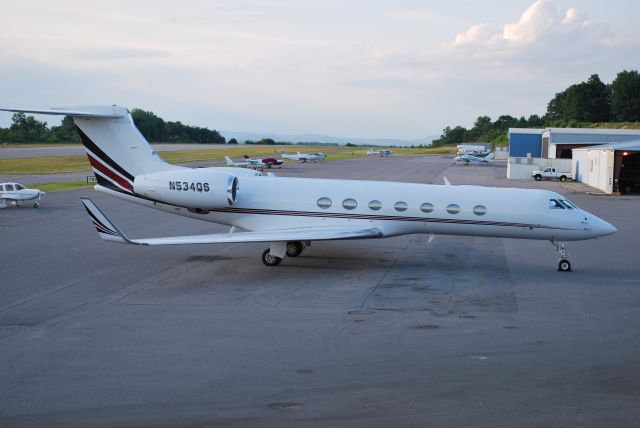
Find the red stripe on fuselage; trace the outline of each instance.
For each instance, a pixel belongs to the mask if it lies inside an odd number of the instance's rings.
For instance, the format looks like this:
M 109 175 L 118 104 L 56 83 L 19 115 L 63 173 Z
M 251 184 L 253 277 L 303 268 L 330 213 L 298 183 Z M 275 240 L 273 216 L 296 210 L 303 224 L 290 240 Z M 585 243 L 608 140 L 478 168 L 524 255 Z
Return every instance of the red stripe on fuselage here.
M 122 187 L 132 191 L 133 187 L 131 183 L 124 179 L 107 167 L 95 159 L 88 153 L 87 153 L 90 163 L 93 167 L 102 173 L 110 178 L 117 183 Z

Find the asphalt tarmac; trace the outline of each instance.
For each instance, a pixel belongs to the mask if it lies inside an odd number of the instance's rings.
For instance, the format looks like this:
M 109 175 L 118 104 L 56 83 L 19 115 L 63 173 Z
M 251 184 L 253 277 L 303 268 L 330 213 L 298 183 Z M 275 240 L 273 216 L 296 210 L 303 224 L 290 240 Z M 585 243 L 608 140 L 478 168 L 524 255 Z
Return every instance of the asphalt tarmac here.
M 211 426 L 482 427 L 638 426 L 640 422 L 640 232 L 637 226 L 640 198 L 585 195 L 582 188 L 551 182 L 517 182 L 504 179 L 505 165 L 463 167 L 441 157 L 378 157 L 315 164 L 292 164 L 275 173 L 294 176 L 392 180 L 441 184 L 445 175 L 452 183 L 549 188 L 564 194 L 574 203 L 614 224 L 620 232 L 599 240 L 567 243 L 574 273 L 556 273 L 557 254 L 549 242 L 487 238 L 437 236 L 433 242 L 420 235 L 377 240 L 315 243 L 298 258 L 286 258 L 279 267 L 265 267 L 259 259 L 265 244 L 211 246 L 135 247 L 100 242 L 78 198 L 89 194 L 124 232 L 135 237 L 224 232 L 225 227 L 178 217 L 126 203 L 89 189 L 49 194 L 38 209 L 26 207 L 0 210 L 0 427 L 206 427 Z

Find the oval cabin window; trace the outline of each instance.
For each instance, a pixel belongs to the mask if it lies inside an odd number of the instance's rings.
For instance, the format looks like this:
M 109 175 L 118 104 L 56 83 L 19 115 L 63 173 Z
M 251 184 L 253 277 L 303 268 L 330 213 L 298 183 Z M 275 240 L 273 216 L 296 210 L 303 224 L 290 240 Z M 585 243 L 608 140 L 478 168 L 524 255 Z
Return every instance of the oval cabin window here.
M 404 211 L 406 211 L 408 209 L 408 205 L 407 203 L 402 201 L 399 201 L 394 204 L 394 209 L 401 212 Z
M 485 206 L 481 205 L 476 205 L 473 209 L 473 213 L 479 216 L 485 215 L 487 213 L 487 209 Z
M 451 214 L 458 214 L 460 211 L 460 206 L 456 204 L 449 204 L 446 208 L 447 212 Z
M 357 202 L 356 200 L 351 198 L 348 198 L 344 200 L 342 204 L 343 207 L 348 210 L 352 210 L 356 208 L 357 206 Z
M 380 201 L 376 200 L 373 200 L 369 202 L 368 207 L 372 210 L 379 210 L 382 208 L 382 204 Z
M 431 213 L 434 209 L 434 208 L 433 204 L 429 203 L 423 203 L 422 205 L 421 203 L 420 210 L 423 212 L 427 213 Z
M 321 197 L 323 198 L 319 198 L 317 202 L 318 207 L 322 208 L 323 209 L 327 209 L 331 207 L 332 203 L 331 199 L 330 199 L 326 197 Z

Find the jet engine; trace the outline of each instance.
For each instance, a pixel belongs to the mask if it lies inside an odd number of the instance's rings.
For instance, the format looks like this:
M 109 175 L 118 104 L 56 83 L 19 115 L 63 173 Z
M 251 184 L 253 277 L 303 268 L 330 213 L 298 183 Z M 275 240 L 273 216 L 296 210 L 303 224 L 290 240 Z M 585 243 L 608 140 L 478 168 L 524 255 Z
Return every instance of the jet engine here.
M 136 176 L 134 182 L 134 192 L 157 201 L 193 209 L 212 209 L 230 207 L 234 206 L 238 198 L 239 186 L 238 178 L 234 175 L 226 173 L 202 169 L 179 169 Z

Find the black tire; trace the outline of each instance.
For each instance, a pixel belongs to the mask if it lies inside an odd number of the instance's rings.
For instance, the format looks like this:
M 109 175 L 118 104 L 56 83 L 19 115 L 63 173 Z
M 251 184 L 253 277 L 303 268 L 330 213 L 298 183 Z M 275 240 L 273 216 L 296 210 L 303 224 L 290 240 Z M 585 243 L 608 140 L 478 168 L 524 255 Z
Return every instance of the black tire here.
M 38 208 L 39 207 L 39 203 L 37 202 L 33 204 L 34 209 L 35 208 Z
M 560 177 L 560 181 L 563 182 L 565 182 L 567 178 L 566 179 L 566 175 L 565 177 L 564 175 Z
M 534 176 L 534 178 L 536 181 L 540 181 L 542 180 L 542 176 L 539 174 L 538 174 Z
M 299 241 L 288 241 L 287 244 L 286 251 L 286 255 L 289 257 L 296 257 L 300 255 L 303 251 L 304 249 L 304 245 Z
M 558 271 L 561 272 L 570 272 L 571 270 L 571 265 L 569 261 L 565 259 L 563 259 L 559 261 L 558 266 Z
M 280 264 L 282 260 L 282 258 L 275 256 L 271 255 L 270 253 L 270 249 L 268 248 L 263 252 L 262 257 L 262 262 L 267 266 L 276 266 Z

